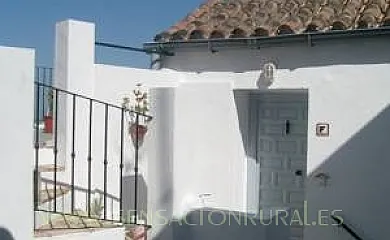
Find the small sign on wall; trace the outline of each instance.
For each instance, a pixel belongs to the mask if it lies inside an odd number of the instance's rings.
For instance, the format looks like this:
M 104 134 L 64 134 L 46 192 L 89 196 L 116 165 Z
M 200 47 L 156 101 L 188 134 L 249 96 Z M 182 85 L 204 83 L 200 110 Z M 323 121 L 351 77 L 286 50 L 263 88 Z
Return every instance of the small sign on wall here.
M 320 137 L 328 137 L 329 135 L 329 124 L 327 123 L 317 123 L 316 128 L 316 135 Z

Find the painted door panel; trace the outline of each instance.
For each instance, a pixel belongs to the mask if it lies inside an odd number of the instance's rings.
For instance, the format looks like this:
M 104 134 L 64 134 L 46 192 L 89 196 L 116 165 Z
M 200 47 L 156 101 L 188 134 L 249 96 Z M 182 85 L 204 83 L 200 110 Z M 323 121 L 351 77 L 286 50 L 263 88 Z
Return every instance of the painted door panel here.
M 292 94 L 289 98 L 288 94 L 283 93 L 283 96 L 279 98 L 277 95 L 270 95 L 264 94 L 257 100 L 258 116 L 257 126 L 258 130 L 257 145 L 257 158 L 260 167 L 259 202 L 260 209 L 267 212 L 271 209 L 287 208 L 302 211 L 305 197 L 305 187 L 304 180 L 306 175 L 307 155 L 307 95 L 303 95 Z M 293 226 L 291 229 L 291 240 L 303 239 L 303 226 Z

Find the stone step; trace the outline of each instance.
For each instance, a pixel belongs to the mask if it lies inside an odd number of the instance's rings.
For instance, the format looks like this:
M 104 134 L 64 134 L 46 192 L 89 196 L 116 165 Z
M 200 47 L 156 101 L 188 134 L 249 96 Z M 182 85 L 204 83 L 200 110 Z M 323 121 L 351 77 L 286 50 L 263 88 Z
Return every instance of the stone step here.
M 40 190 L 39 195 L 40 196 L 39 201 L 41 204 L 46 203 L 54 199 L 55 196 L 54 196 L 56 192 L 56 198 L 62 197 L 63 196 L 69 192 L 70 192 L 70 187 L 60 186 L 55 190 L 54 188 L 48 189 L 44 189 Z
M 44 230 L 71 230 L 90 229 L 109 228 L 122 227 L 122 223 L 116 223 L 111 221 L 103 220 L 97 218 L 90 217 L 92 218 L 85 217 L 86 213 L 79 211 L 72 215 L 66 215 L 58 213 L 51 213 L 47 224 L 39 225 L 36 230 L 38 231 L 44 232 Z
M 65 167 L 63 166 L 57 165 L 56 168 L 54 164 L 45 164 L 43 165 L 39 165 L 38 168 L 38 172 L 53 172 L 55 171 L 59 172 L 63 172 L 65 171 Z
M 123 224 L 110 221 L 107 221 L 92 217 L 88 219 L 86 211 L 77 210 L 73 216 L 56 213 L 46 213 L 51 216 L 48 219 L 47 223 L 37 227 L 34 232 L 35 238 L 41 238 L 58 236 L 71 234 L 76 233 L 84 233 L 86 232 L 91 233 L 102 230 L 106 229 L 121 228 L 125 228 L 125 240 L 141 240 L 146 239 L 147 231 L 151 226 L 143 225 L 123 225 Z

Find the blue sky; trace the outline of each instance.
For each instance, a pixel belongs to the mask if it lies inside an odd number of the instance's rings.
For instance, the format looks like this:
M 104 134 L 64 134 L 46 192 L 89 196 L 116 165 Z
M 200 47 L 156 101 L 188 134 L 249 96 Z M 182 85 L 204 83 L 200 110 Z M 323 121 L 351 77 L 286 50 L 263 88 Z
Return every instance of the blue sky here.
M 179 20 L 202 3 L 203 0 L 90 0 L 1 0 L 0 9 L 0 45 L 36 48 L 36 65 L 52 66 L 54 47 L 54 37 L 55 23 L 69 18 L 86 21 L 90 21 L 96 23 L 96 36 L 97 40 L 132 46 L 141 47 L 142 43 L 151 41 L 156 33 L 167 28 Z M 149 67 L 149 57 L 143 53 L 125 52 L 117 50 L 96 48 L 96 57 L 98 62 L 136 67 Z

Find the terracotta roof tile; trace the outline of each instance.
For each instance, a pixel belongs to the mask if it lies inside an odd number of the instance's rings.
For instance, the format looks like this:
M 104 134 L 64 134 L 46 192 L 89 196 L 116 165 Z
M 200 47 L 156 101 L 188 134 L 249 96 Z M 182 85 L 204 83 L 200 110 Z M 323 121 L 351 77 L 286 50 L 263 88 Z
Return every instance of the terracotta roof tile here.
M 384 26 L 390 26 L 390 0 L 209 0 L 194 11 L 182 20 L 170 28 L 154 37 L 156 42 L 166 42 L 178 40 L 187 40 L 217 38 L 232 38 L 247 37 L 270 36 L 285 34 L 296 34 L 308 31 L 319 31 L 342 30 L 377 27 Z

